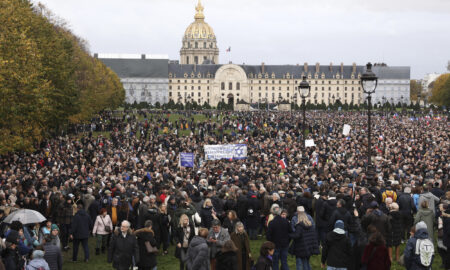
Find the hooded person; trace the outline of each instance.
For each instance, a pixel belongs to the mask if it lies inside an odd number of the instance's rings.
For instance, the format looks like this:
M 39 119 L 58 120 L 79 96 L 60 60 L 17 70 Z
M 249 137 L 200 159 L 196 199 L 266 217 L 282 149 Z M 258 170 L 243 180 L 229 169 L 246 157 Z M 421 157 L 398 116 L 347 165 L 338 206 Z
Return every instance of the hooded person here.
M 330 267 L 341 268 L 348 268 L 351 260 L 351 244 L 349 239 L 346 235 L 344 222 L 341 220 L 337 220 L 334 227 L 332 231 L 328 233 L 322 251 L 322 255 L 321 259 L 322 267 L 326 265 Z
M 35 269 L 44 270 L 50 270 L 49 266 L 45 259 L 44 258 L 44 252 L 45 251 L 36 249 L 36 250 L 33 251 L 32 256 L 32 260 L 27 264 L 26 269 L 27 270 L 37 270 Z
M 413 236 L 409 239 L 406 245 L 404 252 L 404 260 L 406 269 L 411 270 L 428 270 L 432 269 L 432 264 L 434 256 L 434 246 L 429 237 L 426 222 L 421 221 L 416 224 L 415 228 L 415 232 Z
M 206 239 L 208 235 L 208 229 L 204 228 L 200 228 L 197 236 L 194 236 L 189 245 L 187 256 L 186 265 L 188 270 L 209 270 L 210 262 L 208 245 Z

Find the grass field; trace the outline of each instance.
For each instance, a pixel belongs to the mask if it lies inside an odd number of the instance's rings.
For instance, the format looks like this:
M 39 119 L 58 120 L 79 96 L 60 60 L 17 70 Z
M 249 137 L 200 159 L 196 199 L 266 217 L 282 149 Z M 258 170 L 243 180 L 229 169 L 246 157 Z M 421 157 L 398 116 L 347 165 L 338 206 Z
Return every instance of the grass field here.
M 63 253 L 63 269 L 68 270 L 101 270 L 112 269 L 112 265 L 106 262 L 106 255 L 95 255 L 95 239 L 91 238 L 89 241 L 90 255 L 91 257 L 88 263 L 83 262 L 84 258 L 83 251 L 80 245 L 78 257 L 78 262 L 75 263 L 70 261 L 72 258 L 72 249 Z M 179 261 L 174 256 L 174 248 L 172 245 L 169 249 L 169 254 L 165 256 L 159 255 L 157 259 L 157 266 L 158 270 L 179 270 Z M 259 255 L 259 250 L 260 246 L 265 240 L 260 237 L 259 240 L 250 241 L 252 255 L 256 260 Z M 310 261 L 313 269 L 320 269 L 320 255 L 316 256 L 313 256 Z M 441 264 L 441 259 L 436 250 L 435 256 L 432 269 L 438 269 Z M 288 264 L 290 269 L 295 269 L 295 257 L 289 255 Z M 406 269 L 395 262 L 392 265 L 391 269 L 395 270 Z M 406 245 L 402 245 L 401 250 L 403 253 L 404 246 Z

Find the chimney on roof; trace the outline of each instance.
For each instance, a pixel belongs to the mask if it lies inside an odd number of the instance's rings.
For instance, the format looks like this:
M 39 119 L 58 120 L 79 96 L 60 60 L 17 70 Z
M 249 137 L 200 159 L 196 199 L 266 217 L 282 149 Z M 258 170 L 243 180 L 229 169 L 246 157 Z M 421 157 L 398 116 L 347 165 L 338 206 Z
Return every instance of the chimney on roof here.
M 261 65 L 261 71 L 263 75 L 265 72 L 265 64 L 263 61 Z
M 344 65 L 341 61 L 341 67 L 340 71 L 341 77 L 343 75 L 344 71 Z
M 356 73 L 356 63 L 353 63 L 352 72 L 352 73 Z
M 333 70 L 333 66 L 332 62 L 330 62 L 329 71 L 332 72 Z
M 306 61 L 304 64 L 304 71 L 307 72 L 308 72 L 308 64 Z
M 318 63 L 316 63 L 316 73 L 318 73 L 320 69 L 320 64 Z
M 146 55 L 145 54 L 141 54 L 141 59 L 146 59 Z

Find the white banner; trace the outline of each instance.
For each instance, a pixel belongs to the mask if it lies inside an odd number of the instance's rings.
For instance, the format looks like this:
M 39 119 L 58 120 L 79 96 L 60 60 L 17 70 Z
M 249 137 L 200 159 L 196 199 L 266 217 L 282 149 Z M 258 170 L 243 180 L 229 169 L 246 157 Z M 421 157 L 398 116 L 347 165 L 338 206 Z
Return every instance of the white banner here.
M 347 124 L 344 124 L 343 129 L 343 135 L 348 136 L 350 132 L 351 126 Z
M 229 144 L 227 145 L 205 145 L 204 148 L 205 156 L 205 160 L 210 160 L 231 159 L 246 159 L 247 157 L 247 145 L 245 144 Z
M 310 140 L 305 140 L 305 147 L 311 147 L 315 146 L 314 140 L 312 139 L 308 139 Z

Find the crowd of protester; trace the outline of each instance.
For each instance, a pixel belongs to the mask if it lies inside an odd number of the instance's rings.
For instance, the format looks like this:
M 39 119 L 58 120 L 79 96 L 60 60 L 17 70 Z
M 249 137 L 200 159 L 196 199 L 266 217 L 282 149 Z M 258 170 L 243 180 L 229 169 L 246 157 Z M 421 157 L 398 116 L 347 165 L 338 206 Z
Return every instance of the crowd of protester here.
M 157 269 L 158 256 L 176 256 L 180 269 L 243 270 L 288 270 L 287 259 L 289 254 L 295 256 L 297 269 L 311 269 L 311 256 L 319 256 L 322 267 L 330 269 L 389 269 L 395 260 L 407 269 L 430 269 L 436 256 L 441 256 L 443 269 L 450 269 L 450 193 L 448 185 L 449 167 L 449 125 L 447 116 L 419 115 L 375 114 L 372 119 L 372 152 L 373 170 L 367 169 L 367 118 L 362 112 L 307 111 L 307 139 L 313 139 L 315 146 L 305 148 L 303 144 L 301 115 L 297 113 L 247 112 L 179 112 L 181 118 L 170 122 L 170 112 L 156 111 L 132 113 L 104 113 L 87 125 L 72 127 L 71 132 L 85 132 L 80 135 L 66 135 L 44 141 L 34 153 L 18 153 L 0 156 L 0 222 L 17 209 L 25 208 L 38 211 L 48 220 L 37 224 L 23 224 L 19 221 L 0 225 L 0 232 L 2 236 L 0 270 L 33 269 L 62 270 L 63 253 L 76 263 L 81 243 L 86 263 L 94 256 L 105 256 L 114 269 L 129 269 L 134 266 L 144 270 Z M 247 159 L 211 161 L 205 160 L 203 149 L 205 144 L 247 144 Z M 195 168 L 180 167 L 178 157 L 180 152 L 195 153 Z M 260 254 L 251 254 L 250 243 L 258 239 L 267 239 L 260 247 Z M 88 240 L 95 237 L 95 251 L 89 250 Z M 350 134 L 343 135 L 343 124 L 351 125 Z M 169 252 L 170 245 L 175 247 L 174 254 Z M 401 244 L 406 244 L 404 252 L 400 252 Z M 98 131 L 108 136 L 95 136 Z

